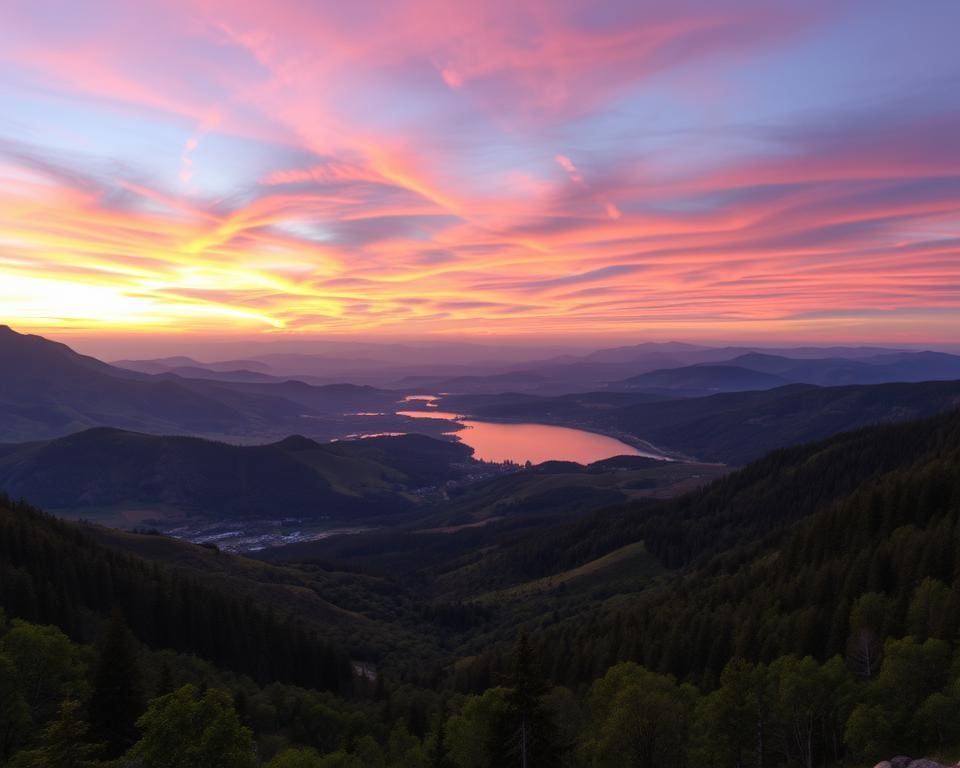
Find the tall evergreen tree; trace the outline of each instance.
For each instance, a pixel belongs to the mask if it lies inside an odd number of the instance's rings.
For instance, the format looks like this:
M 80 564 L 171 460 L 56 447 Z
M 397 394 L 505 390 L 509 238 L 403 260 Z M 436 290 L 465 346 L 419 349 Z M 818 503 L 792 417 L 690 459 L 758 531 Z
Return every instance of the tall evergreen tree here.
M 29 732 L 31 717 L 30 709 L 19 688 L 17 677 L 17 670 L 13 662 L 4 655 L 0 653 L 0 764 L 2 764 L 19 745 L 27 739 Z
M 137 741 L 139 734 L 136 723 L 146 706 L 137 642 L 125 623 L 119 609 L 114 609 L 106 632 L 100 644 L 98 656 L 93 673 L 92 690 L 89 711 L 92 736 L 106 744 L 106 755 L 111 758 L 119 756 Z
M 508 700 L 511 709 L 505 744 L 507 763 L 525 768 L 556 766 L 559 762 L 558 734 L 549 712 L 544 705 L 543 696 L 548 692 L 548 687 L 541 673 L 528 637 L 524 633 L 518 641 Z
M 445 721 L 442 715 L 437 720 L 435 735 L 429 747 L 428 754 L 429 768 L 453 768 L 453 764 L 450 758 L 448 748 L 446 742 Z

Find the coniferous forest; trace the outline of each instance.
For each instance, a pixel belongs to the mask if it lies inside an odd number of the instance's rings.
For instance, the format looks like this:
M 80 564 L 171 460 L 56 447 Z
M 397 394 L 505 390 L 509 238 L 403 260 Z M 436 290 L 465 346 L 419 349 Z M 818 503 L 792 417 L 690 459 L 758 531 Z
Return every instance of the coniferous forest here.
M 437 644 L 370 642 L 362 659 L 336 611 L 312 621 L 234 582 L 203 577 L 189 561 L 143 555 L 165 539 L 150 533 L 128 535 L 126 547 L 91 524 L 63 522 L 21 501 L 0 500 L 0 764 L 14 766 L 450 766 L 646 766 L 650 765 L 795 766 L 865 765 L 900 754 L 955 760 L 960 743 L 960 412 L 921 421 L 864 428 L 817 443 L 781 450 L 681 498 L 624 505 L 509 537 L 464 572 L 444 561 L 419 571 L 423 594 L 453 571 L 457 601 L 436 602 L 431 612 L 402 607 L 389 621 L 364 625 L 366 632 L 442 637 Z M 351 596 L 388 587 L 370 572 L 375 544 L 358 544 L 365 552 L 351 569 L 318 561 L 257 566 L 291 590 L 324 589 L 322 580 L 294 583 L 292 573 L 340 579 Z M 543 582 L 550 575 L 586 566 L 641 544 L 648 561 L 641 586 L 608 569 L 593 577 L 587 601 L 566 583 Z M 541 586 L 524 611 L 490 605 L 480 572 L 508 566 Z M 181 550 L 234 569 L 246 559 L 180 543 Z

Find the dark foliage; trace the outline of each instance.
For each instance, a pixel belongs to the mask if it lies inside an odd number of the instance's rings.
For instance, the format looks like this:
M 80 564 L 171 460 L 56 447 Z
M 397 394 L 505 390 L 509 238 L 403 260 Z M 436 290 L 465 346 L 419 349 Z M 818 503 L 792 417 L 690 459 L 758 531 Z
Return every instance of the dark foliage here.
M 100 617 L 109 616 L 114 607 L 119 607 L 137 638 L 148 646 L 193 653 L 225 668 L 243 672 L 260 681 L 279 680 L 334 691 L 347 691 L 351 676 L 348 658 L 298 621 L 274 614 L 272 610 L 223 592 L 173 570 L 100 545 L 76 525 L 60 521 L 28 505 L 0 495 L 0 603 L 11 616 L 61 627 L 73 638 L 90 640 Z
M 107 630 L 98 647 L 98 656 L 93 672 L 93 688 L 89 706 L 90 735 L 106 746 L 105 756 L 113 758 L 121 755 L 134 744 L 138 737 L 136 722 L 145 709 L 145 694 L 136 641 L 124 622 L 119 609 L 114 609 Z
M 879 426 L 842 435 L 822 443 L 779 451 L 691 495 L 669 502 L 625 508 L 517 542 L 512 553 L 532 571 L 546 570 L 553 555 L 565 565 L 586 561 L 627 542 L 640 540 L 667 566 L 682 574 L 676 579 L 573 622 L 562 623 L 549 633 L 542 652 L 558 679 L 574 684 L 591 679 L 615 660 L 633 660 L 660 671 L 709 684 L 733 655 L 765 661 L 790 653 L 824 659 L 849 650 L 851 609 L 862 594 L 881 593 L 889 601 L 882 636 L 914 635 L 952 640 L 960 629 L 960 540 L 956 528 L 960 511 L 960 412 L 909 424 Z M 946 586 L 936 611 L 918 608 L 916 592 L 926 578 Z M 493 656 L 480 663 L 507 668 L 506 655 Z

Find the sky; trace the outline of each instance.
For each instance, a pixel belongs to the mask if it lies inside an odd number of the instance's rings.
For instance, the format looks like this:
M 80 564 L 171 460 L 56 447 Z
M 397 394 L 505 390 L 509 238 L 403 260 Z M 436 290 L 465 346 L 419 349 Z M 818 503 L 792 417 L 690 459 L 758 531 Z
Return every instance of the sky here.
M 0 323 L 53 336 L 186 343 L 199 339 L 420 338 L 546 341 L 647 340 L 946 343 L 960 336 L 960 4 L 952 0 L 712 0 L 580 2 L 557 0 L 414 1 L 150 0 L 132 2 L 7 0 L 0 4 Z

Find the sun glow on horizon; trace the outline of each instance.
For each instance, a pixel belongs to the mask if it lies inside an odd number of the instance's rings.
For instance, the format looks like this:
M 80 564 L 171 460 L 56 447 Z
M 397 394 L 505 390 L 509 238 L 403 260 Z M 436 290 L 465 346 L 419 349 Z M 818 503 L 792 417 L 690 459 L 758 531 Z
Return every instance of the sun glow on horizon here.
M 333 3 L 278 2 L 268 13 L 253 2 L 103 3 L 85 15 L 53 1 L 6 3 L 0 15 L 0 322 L 22 329 L 186 334 L 313 335 L 602 337 L 947 340 L 960 334 L 960 113 L 952 88 L 960 74 L 950 35 L 960 15 L 956 6 L 874 4 L 867 30 L 860 2 L 816 2 L 788 10 L 755 0 L 711 3 L 490 3 L 475 7 L 424 0 L 361 3 L 352 11 Z

